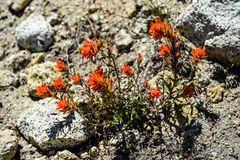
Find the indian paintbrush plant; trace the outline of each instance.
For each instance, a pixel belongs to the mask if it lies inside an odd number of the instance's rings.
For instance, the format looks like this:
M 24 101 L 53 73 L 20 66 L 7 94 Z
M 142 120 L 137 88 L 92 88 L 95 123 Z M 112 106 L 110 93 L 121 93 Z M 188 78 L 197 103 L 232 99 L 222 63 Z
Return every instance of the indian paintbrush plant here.
M 159 133 L 163 135 L 163 126 L 167 124 L 175 128 L 177 132 L 182 133 L 185 127 L 192 122 L 195 104 L 191 102 L 201 89 L 199 83 L 195 77 L 195 73 L 198 68 L 198 63 L 206 58 L 205 49 L 201 48 L 192 49 L 190 54 L 184 53 L 184 42 L 181 38 L 177 29 L 173 28 L 171 24 L 159 19 L 151 22 L 149 32 L 150 36 L 159 44 L 158 56 L 162 57 L 164 61 L 164 70 L 159 72 L 153 84 L 151 80 L 144 80 L 141 73 L 145 69 L 142 65 L 143 58 L 141 53 L 137 54 L 135 67 L 128 64 L 119 67 L 116 62 L 120 55 L 114 53 L 110 46 L 105 40 L 99 39 L 93 40 L 85 39 L 82 46 L 78 50 L 81 57 L 93 63 L 98 61 L 98 65 L 92 73 L 86 78 L 69 70 L 68 63 L 61 59 L 58 60 L 56 66 L 56 72 L 62 72 L 62 76 L 55 80 L 49 86 L 45 83 L 37 88 L 37 95 L 42 98 L 51 97 L 58 99 L 56 109 L 65 114 L 74 111 L 80 114 L 88 120 L 91 125 L 95 128 L 97 133 L 108 134 L 108 129 L 116 127 L 120 131 L 124 125 L 124 128 L 135 128 L 140 130 L 144 130 L 144 124 L 147 124 L 153 128 L 153 133 Z M 77 89 L 87 97 L 87 103 L 84 105 L 78 102 L 71 89 L 71 88 L 78 85 Z M 191 71 L 187 75 L 182 73 L 186 64 L 191 65 Z

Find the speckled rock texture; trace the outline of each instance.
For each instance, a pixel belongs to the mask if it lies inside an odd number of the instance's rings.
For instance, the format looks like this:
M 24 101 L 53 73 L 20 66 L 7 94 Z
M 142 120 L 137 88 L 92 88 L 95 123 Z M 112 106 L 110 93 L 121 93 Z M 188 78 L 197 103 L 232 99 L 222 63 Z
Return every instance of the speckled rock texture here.
M 186 37 L 192 42 L 199 46 L 205 46 L 207 50 L 208 55 L 212 58 L 226 64 L 240 64 L 240 5 L 240 1 L 236 0 L 193 0 L 191 4 L 187 8 L 178 18 L 176 22 L 176 26 L 180 28 L 184 36 Z
M 57 152 L 57 154 L 51 158 L 49 159 L 54 160 L 58 160 L 62 159 L 67 160 L 80 160 L 80 158 L 79 158 L 75 155 L 69 151 L 67 150 L 63 150 L 65 151 L 61 151 Z
M 53 80 L 58 78 L 62 75 L 60 73 L 55 70 L 56 63 L 52 62 L 46 62 L 44 63 L 36 64 L 33 66 L 29 68 L 28 67 L 27 74 L 27 83 L 29 94 L 34 97 L 35 95 L 36 97 L 36 88 L 44 83 L 51 84 Z
M 11 86 L 17 86 L 19 81 L 19 77 L 9 70 L 0 70 L 0 89 L 3 88 L 5 88 Z
M 1 130 L 0 135 L 0 160 L 11 160 L 14 156 L 16 154 L 18 143 L 18 138 L 16 132 L 14 130 L 6 129 L 5 130 Z
M 17 125 L 18 129 L 29 142 L 37 146 L 43 150 L 59 149 L 76 147 L 88 139 L 93 133 L 91 129 L 88 125 L 86 121 L 78 114 L 74 112 L 70 112 L 69 114 L 64 114 L 56 109 L 56 101 L 50 98 L 46 98 L 48 99 L 41 100 L 37 102 L 30 108 L 23 113 L 18 120 Z
M 33 13 L 16 28 L 16 32 L 15 33 L 18 45 L 25 49 L 29 49 L 30 51 L 37 52 L 46 50 L 49 46 L 53 43 L 54 39 L 53 37 L 54 33 L 50 25 L 41 14 Z

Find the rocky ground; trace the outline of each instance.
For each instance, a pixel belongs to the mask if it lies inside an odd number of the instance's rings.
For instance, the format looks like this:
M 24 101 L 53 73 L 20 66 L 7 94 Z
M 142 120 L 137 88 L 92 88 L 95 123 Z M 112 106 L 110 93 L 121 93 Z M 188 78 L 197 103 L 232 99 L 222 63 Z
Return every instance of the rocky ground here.
M 76 50 L 85 37 L 96 38 L 100 37 L 108 40 L 112 45 L 114 50 L 123 53 L 121 58 L 122 62 L 132 61 L 138 52 L 142 53 L 146 64 L 154 77 L 160 66 L 154 65 L 154 57 L 148 58 L 154 51 L 153 42 L 147 33 L 150 20 L 156 11 L 143 0 L 77 0 L 14 0 L 2 1 L 0 3 L 0 160 L 11 159 L 16 159 L 30 160 L 34 159 L 43 160 L 51 159 L 55 160 L 60 159 L 144 159 L 179 159 L 183 158 L 176 153 L 170 154 L 155 145 L 140 148 L 135 152 L 127 156 L 116 152 L 118 140 L 113 138 L 109 146 L 105 146 L 104 142 L 92 142 L 96 139 L 87 140 L 92 132 L 81 118 L 74 115 L 73 123 L 69 124 L 76 132 L 63 128 L 70 135 L 46 135 L 47 126 L 52 126 L 55 120 L 61 121 L 70 117 L 58 116 L 55 110 L 48 109 L 48 105 L 55 105 L 47 100 L 37 102 L 33 91 L 43 80 L 50 81 L 58 76 L 54 71 L 56 58 L 69 56 L 73 63 L 78 64 L 79 56 Z M 189 159 L 219 159 L 236 160 L 240 158 L 240 91 L 238 70 L 232 71 L 228 65 L 222 66 L 216 62 L 230 62 L 236 65 L 240 63 L 239 56 L 239 24 L 240 16 L 236 14 L 240 9 L 235 6 L 240 6 L 238 1 L 220 2 L 206 0 L 206 6 L 199 4 L 194 6 L 204 13 L 196 15 L 194 7 L 186 7 L 198 2 L 193 0 L 193 2 L 182 0 L 154 0 L 154 4 L 158 4 L 164 16 L 169 16 L 172 23 L 184 30 L 184 36 L 199 46 L 204 42 L 195 39 L 196 35 L 205 40 L 210 58 L 201 64 L 200 77 L 207 87 L 207 95 L 203 104 L 199 107 L 200 113 L 197 122 L 197 132 L 193 138 L 194 142 Z M 225 12 L 231 13 L 227 18 L 225 14 L 218 14 L 218 10 L 213 9 L 223 7 Z M 222 16 L 231 23 L 227 24 L 219 20 Z M 86 73 L 89 69 L 82 69 L 81 74 Z M 223 45 L 222 36 L 227 39 Z M 52 119 L 45 115 L 55 115 Z M 210 9 L 205 13 L 205 6 Z M 193 16 L 200 16 L 195 19 Z M 50 128 L 56 131 L 57 128 Z M 51 140 L 52 136 L 56 138 Z M 211 26 L 206 27 L 209 23 Z

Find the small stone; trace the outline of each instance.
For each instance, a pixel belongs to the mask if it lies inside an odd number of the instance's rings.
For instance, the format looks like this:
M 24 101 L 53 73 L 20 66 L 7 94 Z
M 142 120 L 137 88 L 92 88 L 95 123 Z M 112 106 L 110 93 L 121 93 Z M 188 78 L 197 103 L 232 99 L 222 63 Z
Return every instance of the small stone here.
M 17 126 L 22 135 L 32 144 L 36 146 L 45 151 L 53 150 L 55 149 L 72 148 L 77 146 L 89 139 L 92 134 L 93 136 L 93 131 L 84 118 L 83 118 L 77 113 L 73 111 L 68 113 L 69 114 L 64 114 L 55 109 L 57 108 L 56 104 L 57 100 L 49 98 L 44 99 L 39 101 L 33 104 L 34 105 L 20 115 L 20 117 L 17 122 Z
M 6 59 L 6 63 L 7 67 L 11 68 L 14 71 L 18 71 L 24 68 L 30 63 L 31 59 L 31 55 L 29 51 L 21 51 L 17 53 L 12 55 L 8 58 Z
M 31 1 L 32 0 L 9 0 L 8 2 L 8 6 L 13 10 L 17 12 L 18 12 L 24 9 Z
M 98 14 L 92 14 L 91 16 L 90 14 L 90 19 L 94 22 L 98 22 L 100 17 L 99 16 Z
M 89 13 L 93 13 L 100 9 L 101 9 L 100 5 L 92 4 L 91 6 L 90 4 L 89 10 L 88 8 Z
M 16 28 L 16 32 L 15 33 L 18 45 L 25 49 L 27 49 L 34 52 L 38 52 L 46 50 L 53 42 L 55 40 L 53 39 L 54 33 L 49 23 L 47 23 L 42 15 L 35 13 L 33 13 L 24 21 Z
M 82 159 L 86 159 L 90 158 L 90 154 L 89 156 L 88 152 L 84 152 L 83 153 L 82 152 L 80 156 Z
M 115 35 L 115 42 L 117 46 L 117 47 L 119 50 L 123 50 L 128 48 L 132 45 L 133 41 L 133 40 L 130 34 L 127 33 L 126 30 L 122 29 Z
M 56 25 L 56 24 L 60 23 L 60 20 L 57 13 L 55 13 L 53 14 L 47 18 L 47 22 L 52 26 Z
M 132 17 L 136 15 L 136 10 L 137 12 L 136 7 L 136 5 L 134 1 L 128 1 L 130 2 L 126 3 L 124 9 L 126 10 L 128 17 Z
M 137 23 L 134 28 L 133 31 L 136 35 L 138 35 L 145 34 L 147 30 L 147 23 Z
M 96 146 L 92 146 L 94 147 L 91 147 L 90 152 L 90 156 L 95 157 L 99 156 L 98 155 L 99 150 Z
M 21 159 L 25 159 L 26 160 L 42 158 L 42 155 L 39 153 L 38 152 L 36 147 L 35 147 L 31 144 L 24 146 L 20 151 L 20 155 Z
M 209 90 L 208 93 L 208 98 L 210 102 L 214 103 L 218 103 L 222 101 L 224 96 L 224 91 L 225 91 L 223 87 L 220 85 L 215 87 L 214 87 Z
M 106 150 L 106 148 L 104 144 L 99 144 L 99 150 L 104 151 Z
M 6 129 L 5 130 L 1 130 L 0 135 L 0 160 L 11 160 L 15 155 L 17 150 L 18 142 L 19 141 L 16 133 L 14 130 Z
M 36 53 L 38 54 L 32 56 L 36 56 L 31 60 L 31 63 L 30 63 L 32 66 L 36 64 L 38 64 L 44 62 L 45 57 L 45 53 L 41 52 L 42 53 Z
M 19 79 L 17 75 L 16 75 L 12 72 L 8 70 L 0 70 L 0 76 L 1 74 L 0 79 L 0 88 L 4 88 L 7 87 L 12 86 L 16 87 L 19 83 Z
M 61 151 L 57 152 L 57 154 L 51 158 L 49 159 L 52 160 L 80 160 L 80 158 L 79 158 L 74 154 L 67 150 L 63 150 L 65 151 Z

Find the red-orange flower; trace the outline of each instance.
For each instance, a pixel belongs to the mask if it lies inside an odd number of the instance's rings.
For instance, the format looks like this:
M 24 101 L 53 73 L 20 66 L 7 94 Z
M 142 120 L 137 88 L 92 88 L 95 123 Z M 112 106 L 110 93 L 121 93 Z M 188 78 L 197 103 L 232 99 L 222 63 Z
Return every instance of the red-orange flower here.
M 67 98 L 65 95 L 64 98 L 59 100 L 60 101 L 55 102 L 57 103 L 57 108 L 55 109 L 59 110 L 59 111 L 64 113 L 64 114 L 72 109 L 72 106 L 68 103 Z
M 142 59 L 142 55 L 143 54 L 139 53 L 137 55 L 137 60 L 138 62 L 142 62 L 143 58 Z
M 205 51 L 205 49 L 199 48 L 195 49 L 192 49 L 193 57 L 193 59 L 196 63 L 207 58 Z
M 163 22 L 159 19 L 158 21 L 154 23 L 155 22 L 151 22 L 150 26 L 149 33 L 153 38 L 157 40 L 161 39 L 163 35 L 162 32 L 164 28 L 164 22 Z
M 162 44 L 159 49 L 160 49 L 159 52 L 160 55 L 165 58 L 168 57 L 171 50 L 171 47 L 169 45 L 163 44 Z
M 169 35 L 174 37 L 175 35 L 176 37 L 177 32 L 173 31 L 173 29 L 170 23 L 166 23 L 162 21 L 159 18 L 159 20 L 155 22 L 151 22 L 150 26 L 149 33 L 154 39 L 158 40 L 162 38 L 163 37 L 167 37 Z
M 161 88 L 157 87 L 155 89 L 150 92 L 151 97 L 154 98 L 159 98 L 161 95 L 160 89 Z
M 75 84 L 79 84 L 81 81 L 81 77 L 78 75 L 73 75 L 71 78 L 71 79 L 74 85 Z
M 150 88 L 149 80 L 146 80 L 143 85 L 145 88 Z
M 65 63 L 61 60 L 59 59 L 57 62 L 57 63 L 56 67 L 57 71 L 61 72 L 66 71 L 67 68 Z
M 122 66 L 121 69 L 122 72 L 127 75 L 130 76 L 133 74 L 133 71 L 131 67 L 127 64 L 126 64 Z
M 42 97 L 40 98 L 44 98 L 52 96 L 53 93 L 52 92 L 46 84 L 45 82 L 42 86 L 37 87 L 36 92 L 37 96 Z
M 112 87 L 112 81 L 105 78 L 105 75 L 102 70 L 98 67 L 89 77 L 89 79 L 87 85 L 93 89 L 95 91 L 100 92 L 104 92 L 109 91 Z
M 195 91 L 193 90 L 192 86 L 188 86 L 184 87 L 182 95 L 184 96 L 182 97 L 191 97 L 195 95 Z
M 61 91 L 66 89 L 66 85 L 64 81 L 60 78 L 59 79 L 53 80 L 52 85 L 57 91 Z
M 99 51 L 100 47 L 99 48 L 100 41 L 98 40 L 93 41 L 86 39 L 85 38 L 83 45 L 83 47 L 79 49 L 81 53 L 83 58 L 87 58 L 91 60 L 92 60 L 94 56 L 96 56 Z

